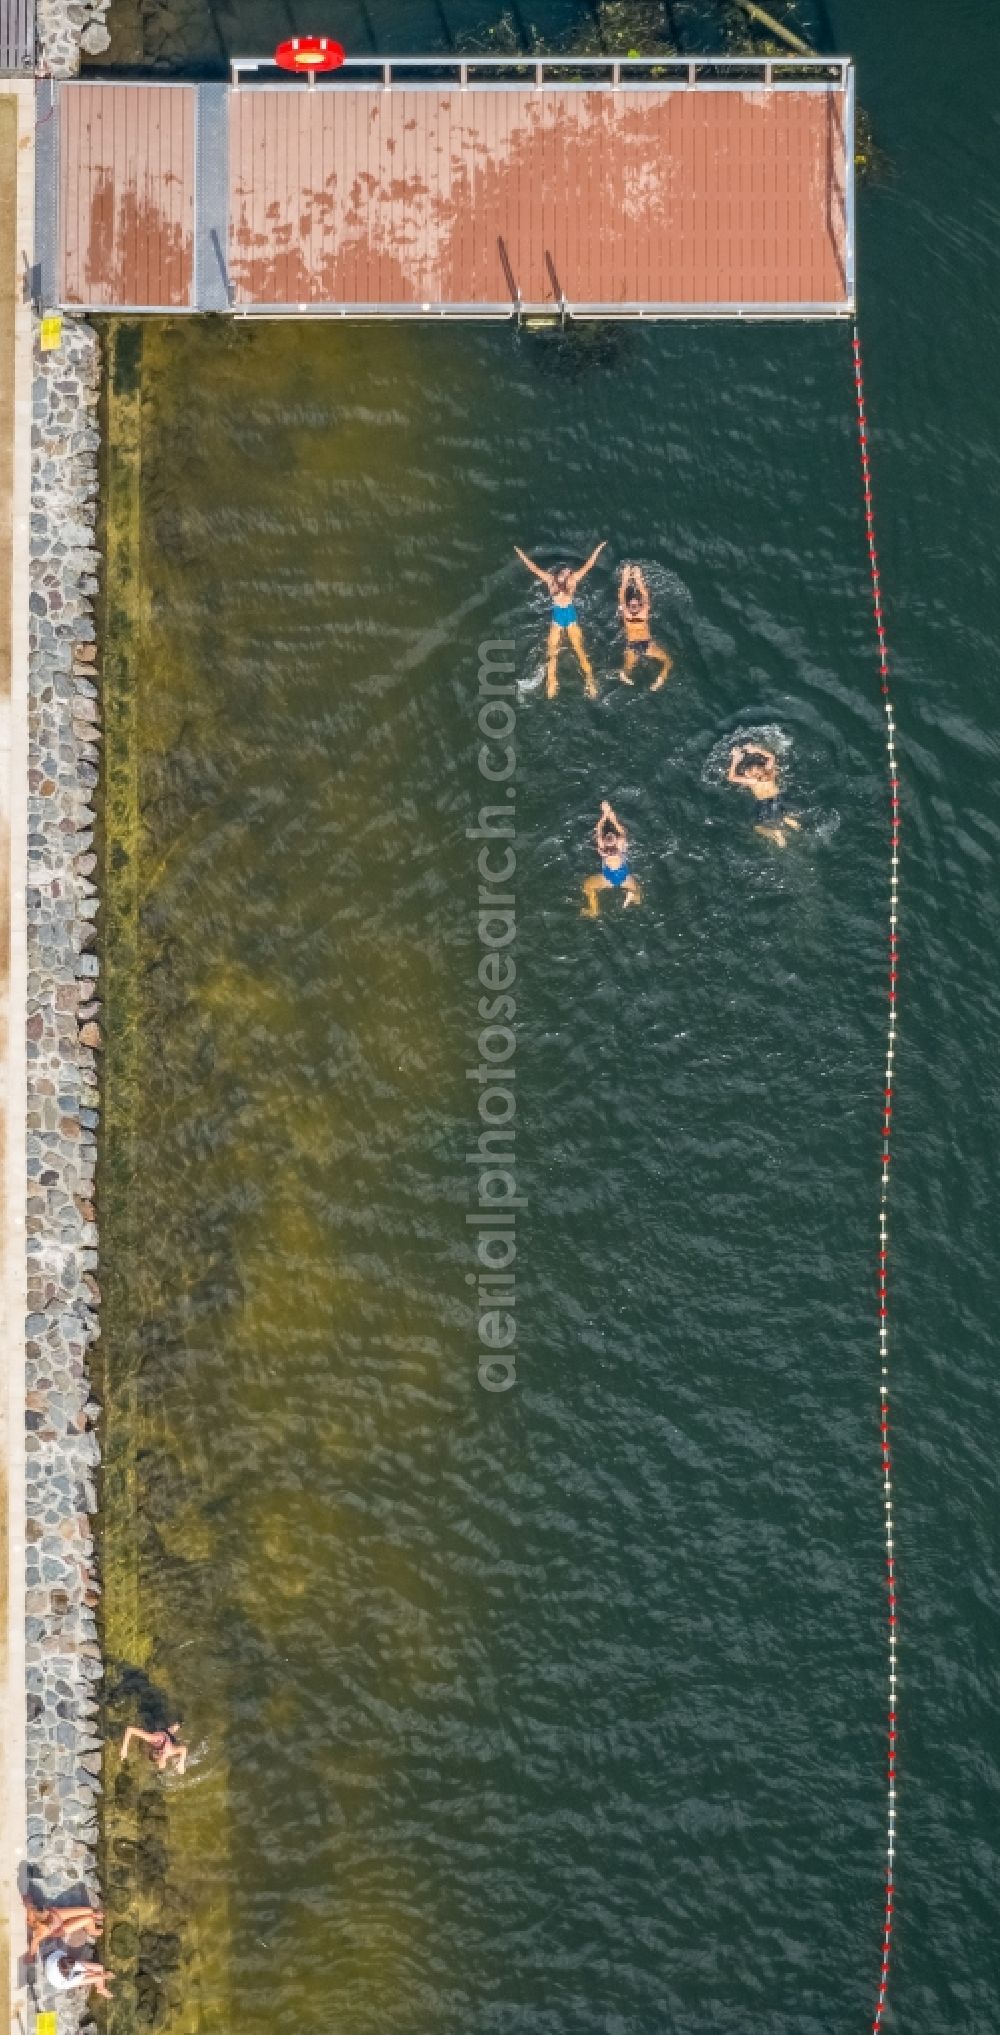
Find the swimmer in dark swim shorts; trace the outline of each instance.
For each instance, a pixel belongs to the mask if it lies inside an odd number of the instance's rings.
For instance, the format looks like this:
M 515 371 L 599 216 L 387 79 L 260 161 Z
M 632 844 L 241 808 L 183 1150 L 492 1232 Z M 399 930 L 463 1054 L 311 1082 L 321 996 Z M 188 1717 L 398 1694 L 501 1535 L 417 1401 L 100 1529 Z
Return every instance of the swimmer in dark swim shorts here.
M 601 813 L 594 836 L 601 863 L 601 873 L 588 876 L 583 885 L 585 899 L 583 915 L 595 918 L 599 913 L 598 895 L 605 889 L 622 890 L 624 908 L 641 903 L 640 886 L 630 870 L 627 858 L 627 834 L 607 800 L 601 804 Z
M 624 664 L 620 676 L 622 683 L 632 685 L 634 669 L 641 657 L 647 657 L 660 667 L 650 689 L 655 692 L 664 685 L 672 667 L 672 660 L 668 652 L 652 640 L 650 631 L 651 615 L 651 600 L 647 583 L 641 569 L 636 565 L 626 563 L 622 569 L 619 586 L 618 610 L 625 636 Z
M 754 830 L 783 847 L 787 845 L 786 830 L 801 831 L 801 822 L 786 809 L 780 790 L 779 767 L 775 754 L 761 743 L 737 744 L 731 753 L 727 782 L 749 790 L 757 802 L 758 809 Z

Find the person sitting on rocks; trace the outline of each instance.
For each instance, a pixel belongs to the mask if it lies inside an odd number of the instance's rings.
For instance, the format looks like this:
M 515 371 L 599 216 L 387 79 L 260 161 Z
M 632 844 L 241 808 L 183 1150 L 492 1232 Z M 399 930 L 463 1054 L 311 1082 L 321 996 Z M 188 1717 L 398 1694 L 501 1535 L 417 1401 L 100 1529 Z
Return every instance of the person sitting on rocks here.
M 113 1974 L 98 1961 L 79 1958 L 72 1949 L 56 1945 L 44 1957 L 42 1969 L 45 1980 L 54 1992 L 65 1992 L 85 1986 L 93 1990 L 102 1998 L 110 1999 Z
M 80 1945 L 97 1937 L 103 1932 L 104 1918 L 103 1911 L 90 1905 L 59 1906 L 55 1905 L 38 1905 L 30 1898 L 26 1903 L 28 1934 L 28 1956 L 31 1961 L 35 1959 L 42 1944 L 55 1938 L 63 1945 Z
M 179 1776 L 185 1772 L 189 1748 L 177 1739 L 176 1735 L 181 1721 L 177 1719 L 172 1725 L 151 1733 L 134 1724 L 126 1728 L 121 1744 L 120 1755 L 122 1762 L 126 1761 L 132 1739 L 136 1739 L 146 1746 L 148 1754 L 158 1772 L 164 1772 L 169 1764 L 175 1763 Z

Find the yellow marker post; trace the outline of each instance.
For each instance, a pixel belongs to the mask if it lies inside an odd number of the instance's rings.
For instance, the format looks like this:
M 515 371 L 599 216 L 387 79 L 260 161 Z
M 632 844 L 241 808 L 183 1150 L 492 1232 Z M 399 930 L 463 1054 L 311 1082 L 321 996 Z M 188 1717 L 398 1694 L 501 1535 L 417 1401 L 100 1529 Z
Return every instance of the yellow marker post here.
M 63 319 L 61 314 L 46 314 L 41 318 L 40 343 L 42 351 L 58 350 L 61 346 Z M 41 2035 L 49 2035 L 49 2031 L 43 2030 Z
M 44 2011 L 37 2013 L 35 2021 L 35 2035 L 57 2035 L 57 2014 L 53 2011 Z

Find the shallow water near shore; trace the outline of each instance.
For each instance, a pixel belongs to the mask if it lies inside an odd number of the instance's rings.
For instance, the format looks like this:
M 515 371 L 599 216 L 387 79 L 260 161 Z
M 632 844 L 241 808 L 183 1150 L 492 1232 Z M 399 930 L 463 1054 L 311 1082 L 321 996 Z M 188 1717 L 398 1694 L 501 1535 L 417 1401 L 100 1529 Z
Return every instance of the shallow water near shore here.
M 823 2035 L 870 2021 L 881 1945 L 886 1675 L 873 1279 L 887 913 L 885 754 L 863 542 L 847 334 L 799 327 L 555 334 L 180 323 L 109 328 L 105 1116 L 106 1611 L 110 1723 L 183 1714 L 195 1757 L 184 1783 L 108 1771 L 106 1866 L 119 1999 L 111 2021 L 188 2032 L 297 2026 L 367 2035 Z M 905 781 L 904 952 L 892 1277 L 903 1713 L 895 2028 L 996 2030 L 996 1558 L 987 1529 L 1000 1427 L 990 1309 L 996 1016 L 996 392 L 976 370 L 1000 314 L 976 47 L 981 9 L 960 5 L 963 84 L 936 85 L 933 153 L 916 115 L 938 57 L 932 8 L 892 5 L 873 27 L 858 5 L 831 8 L 894 170 L 863 202 L 861 260 L 877 497 Z M 469 1284 L 477 1006 L 478 676 L 483 642 L 511 641 L 516 680 L 518 1336 L 516 1389 L 484 1394 Z M 539 689 L 546 611 L 512 549 L 578 560 L 603 536 L 609 547 L 578 598 L 602 697 L 591 705 L 568 658 L 556 703 Z M 728 738 L 776 732 L 803 837 L 782 851 L 754 834 L 749 803 L 719 780 Z M 662 694 L 619 686 L 613 565 L 643 562 L 674 671 Z M 627 823 L 643 906 L 578 916 L 602 796 Z

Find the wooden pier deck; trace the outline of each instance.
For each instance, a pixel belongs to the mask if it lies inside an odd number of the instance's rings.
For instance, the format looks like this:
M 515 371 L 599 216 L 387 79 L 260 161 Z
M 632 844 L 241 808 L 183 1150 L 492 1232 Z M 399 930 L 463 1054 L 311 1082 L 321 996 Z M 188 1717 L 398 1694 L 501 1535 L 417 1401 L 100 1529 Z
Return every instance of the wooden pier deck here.
M 274 315 L 507 317 L 557 312 L 602 317 L 843 317 L 854 309 L 853 72 L 848 61 L 672 64 L 575 59 L 514 66 L 507 60 L 357 62 L 318 86 L 270 81 L 250 65 L 236 66 L 230 86 L 75 81 L 54 87 L 49 249 L 42 263 L 49 298 L 67 308 L 230 312 Z

